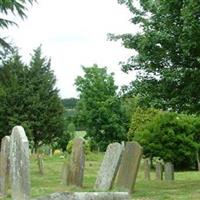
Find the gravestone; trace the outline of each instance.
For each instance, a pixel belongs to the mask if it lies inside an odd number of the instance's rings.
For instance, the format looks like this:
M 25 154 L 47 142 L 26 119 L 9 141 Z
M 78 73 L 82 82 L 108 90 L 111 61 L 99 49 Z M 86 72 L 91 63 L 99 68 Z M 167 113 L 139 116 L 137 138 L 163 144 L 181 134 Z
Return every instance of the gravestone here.
M 44 175 L 44 162 L 41 155 L 38 155 L 37 158 L 38 163 L 38 167 L 40 175 Z
M 58 193 L 54 193 L 45 197 L 41 197 L 34 200 L 129 200 L 130 198 L 128 193 L 126 192 L 77 192 L 71 193 L 65 192 L 62 192 Z
M 163 180 L 163 167 L 161 162 L 156 162 L 156 179 L 159 180 Z
M 167 162 L 166 164 L 165 162 L 164 169 L 164 173 L 165 171 L 164 176 L 165 176 L 165 180 L 170 180 L 168 181 L 173 180 L 174 180 L 174 167 L 172 163 L 171 162 Z
M 136 142 L 127 142 L 124 150 L 122 154 L 122 158 L 118 174 L 116 183 L 116 187 L 121 190 L 121 189 L 128 190 L 130 194 L 131 193 L 133 192 L 136 179 L 140 163 L 142 155 L 143 150 L 141 146 Z
M 83 182 L 84 170 L 85 161 L 84 150 L 84 140 L 81 138 L 75 138 L 74 141 L 73 145 L 72 150 L 69 167 L 68 169 L 67 176 L 68 174 L 67 181 L 68 181 L 67 185 L 74 185 L 80 187 L 82 187 Z
M 148 158 L 144 159 L 144 164 L 143 162 L 144 166 L 144 172 L 145 180 L 150 180 L 150 163 Z
M 5 195 L 6 197 L 9 184 L 9 179 L 10 163 L 9 159 L 10 149 L 10 137 L 8 136 L 6 136 L 2 138 L 1 143 L 1 147 L 0 164 L 0 175 L 1 179 L 0 188 L 0 192 L 4 197 Z
M 19 126 L 15 126 L 12 131 L 12 133 L 10 139 L 10 170 L 11 186 L 11 190 L 12 200 L 29 200 L 30 193 L 30 189 L 29 168 L 29 143 L 23 127 Z
M 116 175 L 119 167 L 122 150 L 123 148 L 121 144 L 117 143 L 113 143 L 113 144 L 108 145 L 104 158 L 99 171 L 94 188 L 100 190 L 107 190 L 111 189 Z
M 66 160 L 63 164 L 61 174 L 61 183 L 65 185 L 68 185 L 69 183 L 70 174 L 69 173 L 70 168 L 70 164 L 68 160 Z

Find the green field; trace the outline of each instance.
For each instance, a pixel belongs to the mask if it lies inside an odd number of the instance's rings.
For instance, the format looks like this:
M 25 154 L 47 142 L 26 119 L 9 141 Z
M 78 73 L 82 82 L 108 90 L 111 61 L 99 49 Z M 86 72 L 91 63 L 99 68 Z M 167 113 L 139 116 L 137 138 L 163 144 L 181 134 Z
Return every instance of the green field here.
M 41 196 L 55 192 L 62 191 L 93 191 L 93 187 L 98 170 L 103 157 L 103 153 L 93 153 L 89 155 L 88 154 L 85 167 L 84 188 L 67 187 L 61 184 L 61 170 L 64 159 L 59 156 L 46 157 L 44 158 L 45 170 L 45 175 L 43 176 L 39 175 L 37 163 L 35 155 L 31 157 L 31 189 L 32 197 L 36 197 Z M 156 181 L 154 176 L 154 172 L 152 170 L 151 177 L 151 181 L 145 181 L 144 178 L 142 167 L 141 167 L 136 184 L 134 194 L 132 195 L 133 199 L 138 200 L 200 200 L 200 172 L 181 172 L 175 173 L 175 181 L 171 182 L 161 181 Z

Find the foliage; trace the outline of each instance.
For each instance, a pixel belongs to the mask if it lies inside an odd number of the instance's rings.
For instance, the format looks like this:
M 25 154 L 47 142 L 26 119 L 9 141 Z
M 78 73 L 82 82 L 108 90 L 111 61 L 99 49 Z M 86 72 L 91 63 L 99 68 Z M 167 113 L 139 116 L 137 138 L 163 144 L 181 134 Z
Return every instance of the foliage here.
M 78 99 L 76 98 L 65 98 L 67 99 L 62 99 L 62 102 L 65 108 L 68 109 L 74 109 L 75 108 L 78 101 Z
M 128 133 L 128 138 L 129 140 L 133 140 L 134 136 L 135 136 L 135 132 L 137 132 L 144 129 L 143 127 L 151 121 L 153 120 L 153 118 L 161 111 L 152 108 L 144 109 L 137 107 L 133 113 L 131 118 L 131 122 L 130 127 Z
M 68 124 L 67 127 L 67 128 L 63 133 L 58 139 L 57 143 L 58 143 L 57 147 L 62 149 L 64 152 L 66 149 L 66 147 L 69 141 L 73 139 L 75 136 L 75 134 L 76 128 L 73 122 L 72 122 Z
M 168 112 L 158 112 L 150 121 L 147 114 L 147 118 L 145 120 L 146 122 L 139 128 L 135 130 L 134 135 L 134 140 L 138 141 L 143 147 L 145 156 L 152 158 L 155 157 L 159 157 L 166 161 L 170 161 L 174 164 L 176 169 L 186 169 L 194 167 L 196 163 L 196 158 L 197 144 L 200 142 L 195 140 L 195 136 L 199 134 L 199 130 L 200 118 L 193 116 L 180 114 Z M 137 121 L 141 121 L 136 119 Z M 140 120 L 140 114 L 139 117 Z
M 80 99 L 77 105 L 77 110 L 79 122 L 85 125 L 87 133 L 87 137 L 96 142 L 103 151 L 110 142 L 125 140 L 125 129 L 123 126 L 123 115 L 121 107 L 121 99 L 117 96 L 116 91 L 117 88 L 114 83 L 113 74 L 108 74 L 106 68 L 100 68 L 96 65 L 87 68 L 83 66 L 84 76 L 82 77 L 77 77 L 75 84 L 79 93 L 80 91 Z
M 49 145 L 44 145 L 40 146 L 37 150 L 38 155 L 39 154 L 49 155 L 53 152 L 50 151 L 52 151 L 52 147 Z
M 133 92 L 135 96 L 139 94 L 143 103 L 154 107 L 166 109 L 172 109 L 179 112 L 200 113 L 200 106 L 199 102 L 200 98 L 200 86 L 199 82 L 200 70 L 200 59 L 199 55 L 200 49 L 200 41 L 199 37 L 200 33 L 200 2 L 196 0 L 173 0 L 169 1 L 165 0 L 161 1 L 153 0 L 138 0 L 140 6 L 137 6 L 136 1 L 128 0 L 118 0 L 119 3 L 126 5 L 133 16 L 130 21 L 141 29 L 135 34 L 110 35 L 111 39 L 116 40 L 121 39 L 124 47 L 134 50 L 134 55 L 128 59 L 127 63 L 123 63 L 123 71 L 134 70 L 139 71 L 137 80 L 133 82 Z
M 84 143 L 84 152 L 86 155 L 90 153 L 91 151 L 91 149 L 89 141 L 85 140 Z M 68 154 L 71 154 L 73 145 L 74 144 L 74 140 L 70 140 L 67 145 L 66 149 Z
M 129 129 L 131 122 L 132 114 L 134 113 L 138 106 L 138 98 L 134 96 L 126 96 L 126 94 L 122 94 L 120 97 L 121 103 L 121 108 L 123 115 L 123 125 L 128 132 L 128 128 Z
M 21 61 L 20 55 L 16 54 L 0 67 L 0 87 L 3 91 L 0 96 L 0 103 L 1 101 L 0 115 L 1 120 L 0 135 L 1 139 L 5 135 L 9 134 L 13 126 L 17 125 L 21 125 L 24 127 L 30 141 L 34 142 L 34 148 L 36 148 L 40 145 L 45 144 L 49 144 L 62 135 L 64 126 L 63 119 L 63 107 L 60 99 L 58 95 L 58 91 L 55 87 L 55 78 L 53 73 L 50 68 L 51 64 L 50 61 L 41 55 L 41 49 L 40 47 L 34 51 L 29 66 L 24 65 Z
M 27 16 L 26 15 L 25 11 L 27 10 L 25 6 L 26 6 L 27 3 L 31 3 L 31 4 L 36 0 L 0 0 L 0 12 L 4 15 L 8 15 L 10 13 L 17 15 L 23 19 Z M 0 17 L 0 28 L 4 29 L 5 27 L 6 29 L 11 25 L 18 25 L 13 21 L 9 20 L 2 17 Z M 1 47 L 9 48 L 10 50 L 11 46 L 5 41 L 5 39 L 0 37 L 0 56 L 2 53 Z
M 74 122 L 73 124 L 72 122 L 68 125 L 67 130 L 70 134 L 71 138 L 74 138 L 75 134 L 76 128 L 74 124 Z
M 73 140 L 70 140 L 67 145 L 66 148 L 67 153 L 70 154 L 71 154 L 73 145 Z
M 55 149 L 53 155 L 57 155 L 55 156 L 60 155 L 62 154 L 62 151 L 59 149 Z

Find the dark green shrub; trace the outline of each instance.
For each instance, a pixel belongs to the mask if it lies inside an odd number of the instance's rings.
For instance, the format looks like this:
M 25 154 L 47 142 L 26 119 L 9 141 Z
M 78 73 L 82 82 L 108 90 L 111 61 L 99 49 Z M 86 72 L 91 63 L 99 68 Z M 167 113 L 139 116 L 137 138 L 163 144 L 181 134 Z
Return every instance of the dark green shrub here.
M 176 169 L 187 169 L 191 168 L 195 166 L 196 158 L 195 156 L 197 151 L 198 141 L 195 139 L 198 134 L 199 136 L 199 131 L 198 127 L 200 119 L 194 116 L 190 115 L 186 115 L 169 112 L 163 112 L 159 111 L 158 113 L 151 118 L 144 119 L 144 124 L 140 123 L 140 127 L 136 128 L 135 130 L 133 139 L 139 142 L 143 146 L 144 150 L 144 155 L 151 158 L 155 157 L 159 157 L 166 161 L 170 161 L 174 164 Z

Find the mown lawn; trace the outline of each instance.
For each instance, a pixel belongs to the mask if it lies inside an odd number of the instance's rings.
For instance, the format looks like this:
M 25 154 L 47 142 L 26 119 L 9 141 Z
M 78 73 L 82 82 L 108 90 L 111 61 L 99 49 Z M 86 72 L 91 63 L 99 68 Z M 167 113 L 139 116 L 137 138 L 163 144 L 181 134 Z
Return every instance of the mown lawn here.
M 55 192 L 60 191 L 94 191 L 93 187 L 97 174 L 100 164 L 103 158 L 103 153 L 93 153 L 88 155 L 85 167 L 84 188 L 66 187 L 61 182 L 61 173 L 62 165 L 65 159 L 58 156 L 54 156 L 48 157 L 47 155 L 44 159 L 45 169 L 45 175 L 43 176 L 39 175 L 38 170 L 37 162 L 35 156 L 31 156 L 31 189 L 32 197 L 36 197 L 41 196 Z M 142 167 L 141 167 L 136 184 L 134 194 L 132 195 L 133 199 L 138 200 L 200 200 L 200 172 L 179 172 L 175 173 L 175 181 L 170 182 L 162 181 L 156 181 L 153 170 L 151 176 L 151 181 L 145 181 L 144 178 Z M 6 200 L 11 199 L 10 197 Z

